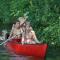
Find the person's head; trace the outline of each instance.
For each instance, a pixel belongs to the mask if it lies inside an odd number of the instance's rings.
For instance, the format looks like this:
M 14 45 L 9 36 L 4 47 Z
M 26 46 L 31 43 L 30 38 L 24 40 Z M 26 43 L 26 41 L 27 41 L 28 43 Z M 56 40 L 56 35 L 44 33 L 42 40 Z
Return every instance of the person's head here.
M 4 37 L 7 33 L 7 30 L 2 30 L 2 34 Z
M 25 26 L 26 18 L 24 17 L 19 17 L 18 19 L 20 23 L 20 26 Z
M 30 26 L 28 30 L 31 31 L 33 30 L 31 26 Z
M 31 23 L 27 21 L 26 24 L 26 29 L 29 31 L 33 30 L 32 29 L 31 25 L 29 24 Z
M 15 28 L 19 29 L 20 27 L 20 22 L 18 20 L 15 25 Z

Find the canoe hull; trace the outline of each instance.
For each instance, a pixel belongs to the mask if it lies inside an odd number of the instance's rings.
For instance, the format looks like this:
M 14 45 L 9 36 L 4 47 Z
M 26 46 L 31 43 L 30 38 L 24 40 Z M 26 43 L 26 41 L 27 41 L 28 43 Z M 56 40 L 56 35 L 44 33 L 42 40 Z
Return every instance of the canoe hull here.
M 7 48 L 9 52 L 13 52 L 14 54 L 27 56 L 31 56 L 44 58 L 45 57 L 48 46 L 47 44 L 27 44 L 21 45 L 23 44 L 10 43 L 11 42 L 7 43 L 6 49 Z

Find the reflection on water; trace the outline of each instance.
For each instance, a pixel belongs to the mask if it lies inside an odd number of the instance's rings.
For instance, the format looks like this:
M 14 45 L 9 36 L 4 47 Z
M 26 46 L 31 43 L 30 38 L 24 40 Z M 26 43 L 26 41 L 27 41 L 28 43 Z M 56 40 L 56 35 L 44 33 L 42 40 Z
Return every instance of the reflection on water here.
M 43 59 L 34 57 L 28 56 L 19 56 L 15 55 L 17 56 L 12 56 L 11 55 L 10 60 L 45 60 Z
M 12 56 L 11 55 L 10 60 L 28 60 L 28 58 L 23 56 Z

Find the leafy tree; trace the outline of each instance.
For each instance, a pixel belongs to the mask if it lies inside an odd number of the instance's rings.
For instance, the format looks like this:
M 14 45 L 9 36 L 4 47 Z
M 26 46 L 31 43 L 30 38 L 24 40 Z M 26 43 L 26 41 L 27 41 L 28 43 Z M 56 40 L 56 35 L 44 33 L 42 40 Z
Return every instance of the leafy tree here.
M 59 38 L 60 34 L 60 0 L 1 0 L 0 3 L 0 26 L 4 28 L 0 28 L 1 30 L 4 29 L 9 29 L 10 30 L 12 25 L 15 20 L 17 20 L 17 18 L 24 15 L 24 13 L 29 12 L 28 17 L 29 15 L 28 20 L 30 21 L 33 28 L 34 29 L 39 40 L 43 40 L 44 42 L 50 44 L 48 45 L 52 44 L 56 45 L 60 45 L 60 36 Z M 7 25 L 8 23 L 8 27 Z

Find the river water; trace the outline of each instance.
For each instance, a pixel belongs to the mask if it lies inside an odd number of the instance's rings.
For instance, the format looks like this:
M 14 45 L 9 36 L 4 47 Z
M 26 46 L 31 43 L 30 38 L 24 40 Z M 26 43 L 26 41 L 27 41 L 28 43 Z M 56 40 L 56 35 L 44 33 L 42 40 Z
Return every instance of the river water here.
M 29 60 L 29 58 L 30 57 L 25 56 L 21 56 L 15 55 L 13 56 L 12 56 L 8 59 L 13 60 Z M 30 59 L 31 60 L 31 57 Z
M 12 56 L 11 55 L 10 60 L 43 60 L 45 59 L 38 58 L 34 57 L 36 58 L 32 57 L 26 56 Z

